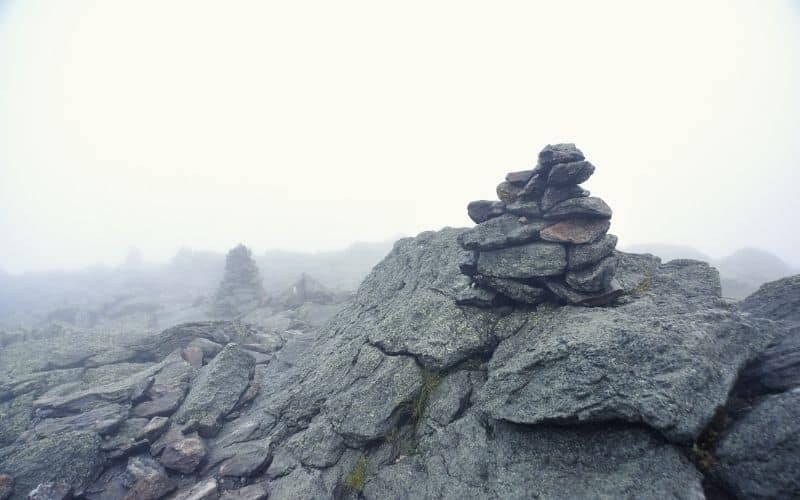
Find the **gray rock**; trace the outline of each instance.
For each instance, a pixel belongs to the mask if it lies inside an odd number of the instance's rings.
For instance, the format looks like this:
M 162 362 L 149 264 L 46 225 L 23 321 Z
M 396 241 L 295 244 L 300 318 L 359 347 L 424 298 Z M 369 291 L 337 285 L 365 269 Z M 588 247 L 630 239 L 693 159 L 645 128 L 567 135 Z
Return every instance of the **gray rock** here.
M 198 437 L 190 437 L 169 442 L 160 454 L 159 461 L 164 467 L 186 474 L 194 472 L 206 456 L 209 451 L 202 439 Z
M 539 200 L 543 195 L 547 186 L 547 180 L 550 169 L 550 166 L 545 167 L 539 164 L 533 171 L 533 173 L 527 184 L 522 188 L 517 197 L 522 200 Z
M 573 270 L 580 269 L 595 263 L 612 254 L 617 243 L 618 239 L 615 235 L 607 234 L 596 242 L 579 245 L 572 245 L 568 247 L 567 253 L 568 269 Z
M 5 474 L 0 474 L 0 500 L 6 500 L 11 497 L 14 492 L 15 484 L 13 477 L 9 475 Z
M 595 168 L 589 161 L 578 161 L 577 162 L 556 164 L 551 169 L 547 181 L 548 185 L 562 186 L 567 185 L 577 185 L 589 179 L 594 172 Z
M 568 199 L 557 204 L 547 211 L 543 217 L 546 220 L 561 220 L 575 218 L 599 218 L 604 219 L 611 218 L 612 214 L 612 210 L 602 199 L 595 197 L 582 197 Z
M 147 419 L 137 418 L 130 418 L 121 423 L 112 436 L 107 436 L 103 441 L 101 448 L 109 459 L 116 460 L 147 449 L 149 445 L 147 441 L 139 437 L 147 423 Z
M 530 304 L 537 304 L 546 300 L 549 294 L 547 290 L 540 286 L 535 286 L 517 281 L 512 279 L 498 278 L 487 276 L 477 275 L 476 282 L 485 287 L 491 288 L 507 297 L 519 302 Z
M 674 448 L 640 429 L 613 427 L 590 429 L 564 429 L 539 426 L 531 428 L 499 423 L 493 425 L 485 423 L 476 415 L 468 414 L 437 434 L 431 444 L 432 452 L 399 460 L 395 464 L 381 468 L 367 481 L 363 493 L 364 499 L 402 498 L 418 499 L 509 498 L 677 498 L 698 500 L 704 498 L 699 472 Z
M 474 275 L 477 271 L 477 266 L 478 252 L 473 250 L 469 250 L 461 253 L 459 260 L 459 268 L 460 272 L 466 275 L 470 276 Z
M 353 385 L 329 400 L 326 405 L 326 412 L 335 431 L 350 443 L 361 444 L 386 436 L 396 425 L 402 414 L 399 409 L 410 403 L 422 384 L 420 370 L 413 358 L 406 356 L 386 356 L 377 349 L 366 345 L 361 348 L 353 369 L 361 372 L 370 374 L 369 378 L 356 380 Z
M 505 213 L 505 203 L 497 201 L 480 200 L 470 202 L 467 207 L 469 217 L 476 223 L 481 223 Z
M 795 498 L 800 490 L 800 409 L 800 390 L 794 390 L 785 393 L 766 397 L 743 417 L 735 422 L 723 435 L 716 450 L 718 464 L 713 474 L 722 481 L 726 488 L 739 498 Z
M 536 201 L 517 201 L 510 204 L 506 207 L 507 212 L 515 215 L 522 216 L 532 219 L 536 219 L 541 216 L 541 212 L 539 205 Z
M 566 269 L 566 251 L 562 245 L 550 243 L 531 243 L 531 244 L 481 252 L 478 261 L 478 271 L 481 275 L 503 278 L 516 278 L 523 279 L 560 275 Z
M 562 144 L 548 145 L 539 153 L 538 160 L 538 164 L 542 166 L 547 167 L 560 163 L 569 163 L 584 160 L 586 156 L 572 143 L 560 143 Z
M 524 222 L 524 218 L 509 214 L 505 214 L 499 217 L 491 219 L 472 228 L 460 235 L 458 239 L 460 245 L 467 250 L 489 250 L 503 248 L 537 240 L 540 232 L 547 224 L 540 220 Z
M 169 424 L 169 419 L 165 417 L 157 416 L 149 420 L 147 423 L 142 429 L 138 436 L 139 439 L 144 439 L 153 444 L 167 429 Z
M 590 192 L 576 185 L 568 185 L 566 186 L 552 186 L 545 189 L 541 199 L 541 208 L 543 211 L 547 211 L 554 207 L 556 204 L 569 199 L 589 196 Z
M 518 198 L 522 189 L 521 187 L 515 185 L 508 182 L 502 182 L 497 186 L 496 191 L 498 197 L 503 203 L 508 204 L 515 202 Z
M 525 185 L 529 180 L 533 173 L 533 169 L 529 170 L 510 172 L 506 175 L 505 180 L 510 183 L 521 187 Z
M 46 482 L 39 485 L 28 494 L 27 499 L 30 500 L 68 500 L 73 498 L 72 489 L 69 484 L 58 482 Z
M 97 434 L 86 432 L 68 432 L 58 434 L 35 441 L 19 444 L 10 450 L 3 450 L 10 453 L 0 453 L 0 470 L 13 473 L 16 485 L 14 498 L 21 498 L 42 483 L 63 483 L 71 489 L 75 495 L 80 495 L 89 484 L 99 475 L 104 464 L 104 459 L 100 452 L 101 440 Z
M 218 488 L 218 483 L 216 479 L 212 477 L 200 482 L 198 482 L 189 488 L 188 491 L 182 492 L 178 492 L 175 496 L 175 500 L 217 500 L 220 496 Z
M 502 304 L 503 299 L 496 291 L 478 286 L 470 286 L 456 294 L 454 300 L 457 305 L 478 307 L 481 308 L 492 308 Z
M 110 404 L 95 408 L 80 414 L 58 418 L 52 418 L 44 419 L 35 425 L 34 430 L 37 436 L 42 437 L 69 431 L 92 431 L 102 435 L 112 434 L 128 416 L 128 408 L 117 404 Z
M 333 466 L 338 462 L 345 450 L 345 442 L 334 430 L 330 423 L 325 418 L 316 418 L 307 429 L 293 436 L 287 443 L 287 447 L 298 460 L 304 465 L 316 468 L 324 468 Z
M 596 219 L 571 219 L 569 220 L 561 221 L 546 227 L 540 231 L 539 235 L 542 240 L 553 242 L 577 244 L 584 244 L 594 242 L 603 237 L 610 227 L 610 223 L 608 220 Z
M 254 484 L 235 490 L 225 491 L 220 498 L 223 500 L 266 500 L 268 492 L 264 486 L 260 484 Z
M 179 423 L 184 423 L 195 418 L 200 424 L 201 435 L 214 435 L 222 418 L 234 408 L 240 397 L 249 385 L 251 376 L 255 363 L 253 357 L 243 351 L 235 344 L 228 344 L 212 361 L 201 370 L 184 401 L 174 417 L 175 421 Z
M 685 443 L 694 440 L 710 421 L 717 409 L 723 406 L 741 368 L 770 341 L 770 332 L 757 329 L 752 322 L 731 310 L 720 298 L 718 272 L 706 264 L 693 261 L 675 261 L 656 267 L 650 278 L 648 295 L 613 308 L 538 308 L 535 321 L 528 322 L 519 333 L 500 342 L 489 364 L 488 380 L 480 392 L 481 405 L 495 418 L 526 424 L 619 421 L 647 424 L 671 440 Z
M 615 256 L 609 256 L 595 264 L 585 268 L 577 270 L 571 270 L 566 273 L 565 278 L 566 284 L 578 291 L 586 293 L 594 293 L 609 289 L 616 270 L 617 262 Z
M 597 306 L 603 306 L 611 304 L 624 294 L 624 290 L 616 279 L 612 279 L 607 288 L 600 291 L 591 293 L 578 291 L 559 281 L 555 280 L 547 280 L 545 283 L 546 288 L 552 292 L 555 296 L 567 304 L 592 307 Z
M 800 274 L 763 284 L 757 291 L 743 300 L 739 305 L 740 310 L 756 316 L 777 321 L 783 321 L 790 326 L 800 325 Z
M 149 456 L 142 456 L 132 457 L 128 459 L 126 470 L 132 484 L 124 498 L 126 500 L 157 500 L 162 498 L 177 487 L 176 482 L 171 479 L 167 474 L 165 470 L 156 460 Z

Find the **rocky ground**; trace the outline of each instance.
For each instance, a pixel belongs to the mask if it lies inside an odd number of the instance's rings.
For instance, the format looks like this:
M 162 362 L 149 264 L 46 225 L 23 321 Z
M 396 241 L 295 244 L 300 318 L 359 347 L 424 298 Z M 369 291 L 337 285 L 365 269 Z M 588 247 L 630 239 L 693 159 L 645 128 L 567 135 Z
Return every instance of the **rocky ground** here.
M 468 284 L 458 270 L 460 229 L 446 229 L 400 240 L 335 317 L 316 333 L 292 331 L 289 325 L 257 326 L 241 321 L 192 323 L 114 343 L 76 337 L 71 343 L 9 342 L 0 353 L 0 475 L 0 498 L 64 498 L 69 494 L 89 499 L 424 498 L 794 498 L 800 491 L 800 394 L 797 356 L 800 318 L 800 283 L 796 277 L 767 285 L 740 305 L 721 299 L 718 273 L 705 263 L 686 260 L 663 263 L 654 257 L 619 253 L 616 276 L 626 293 L 614 307 L 592 308 L 546 304 L 485 309 L 456 305 L 454 299 Z

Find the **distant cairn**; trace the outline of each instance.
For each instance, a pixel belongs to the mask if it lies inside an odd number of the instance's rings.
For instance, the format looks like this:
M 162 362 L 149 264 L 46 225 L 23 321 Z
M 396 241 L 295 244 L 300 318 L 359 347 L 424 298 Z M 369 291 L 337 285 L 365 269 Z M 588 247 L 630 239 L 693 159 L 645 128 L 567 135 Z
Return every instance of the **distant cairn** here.
M 459 236 L 458 242 L 465 251 L 459 266 L 462 273 L 472 278 L 472 285 L 455 298 L 458 304 L 491 307 L 509 302 L 536 304 L 552 299 L 574 305 L 597 306 L 609 304 L 622 294 L 621 285 L 614 279 L 617 263 L 614 254 L 617 237 L 608 233 L 612 209 L 601 199 L 593 196 L 579 185 L 594 173 L 595 168 L 574 144 L 547 145 L 539 154 L 535 169 L 508 173 L 505 181 L 497 186 L 498 201 L 474 201 L 468 204 L 468 214 L 477 225 Z
M 265 297 L 265 292 L 262 285 L 262 279 L 255 261 L 252 257 L 252 251 L 240 243 L 226 254 L 225 272 L 214 299 L 212 315 L 220 318 L 229 319 L 236 318 L 253 311 L 260 306 Z

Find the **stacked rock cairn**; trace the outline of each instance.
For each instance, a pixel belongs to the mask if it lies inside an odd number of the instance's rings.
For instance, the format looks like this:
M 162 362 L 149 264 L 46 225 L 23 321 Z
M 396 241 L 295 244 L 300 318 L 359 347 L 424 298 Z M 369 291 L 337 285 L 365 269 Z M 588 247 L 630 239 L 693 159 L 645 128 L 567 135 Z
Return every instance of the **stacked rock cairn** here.
M 471 285 L 456 297 L 458 304 L 491 307 L 513 302 L 535 305 L 549 300 L 587 306 L 608 305 L 623 293 L 614 276 L 617 264 L 614 252 L 618 237 L 608 233 L 612 211 L 602 199 L 593 196 L 579 185 L 594 173 L 595 168 L 573 144 L 556 144 L 545 147 L 539 155 L 535 169 L 508 173 L 505 181 L 496 187 L 500 201 L 474 201 L 468 204 L 468 214 L 477 225 L 459 236 L 458 242 L 464 251 L 459 267 L 462 273 L 471 278 Z

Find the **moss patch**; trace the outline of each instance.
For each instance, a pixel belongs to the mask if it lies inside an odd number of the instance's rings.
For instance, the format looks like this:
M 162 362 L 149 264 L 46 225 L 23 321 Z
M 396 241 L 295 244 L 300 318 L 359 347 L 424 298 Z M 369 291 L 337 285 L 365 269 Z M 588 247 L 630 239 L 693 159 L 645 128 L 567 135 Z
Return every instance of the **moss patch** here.
M 345 487 L 352 491 L 360 492 L 363 490 L 365 483 L 367 471 L 367 462 L 366 457 L 362 455 L 357 460 L 353 468 L 344 481 Z

